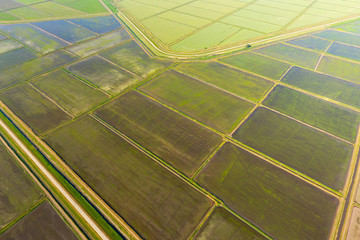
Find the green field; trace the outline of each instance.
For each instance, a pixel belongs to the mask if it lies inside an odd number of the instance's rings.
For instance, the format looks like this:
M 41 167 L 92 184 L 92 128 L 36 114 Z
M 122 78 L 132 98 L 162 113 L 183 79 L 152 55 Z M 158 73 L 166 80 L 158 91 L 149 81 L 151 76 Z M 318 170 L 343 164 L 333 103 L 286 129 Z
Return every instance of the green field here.
M 34 77 L 40 75 L 69 63 L 74 62 L 77 58 L 66 53 L 61 51 L 53 53 L 44 56 L 22 64 L 0 71 L 0 90 L 5 88 L 10 87 L 23 82 L 29 80 Z
M 5 150 L 5 146 L 0 142 L 0 162 L 1 166 L 0 173 L 0 232 L 4 229 L 5 226 L 16 219 L 20 217 L 33 207 L 44 195 L 31 179 L 27 175 L 16 163 L 14 158 Z M 2 235 L 0 234 L 0 240 Z
M 216 86 L 242 97 L 246 98 L 253 101 L 259 101 L 272 86 L 272 83 L 262 78 L 228 67 L 218 63 L 212 62 L 209 63 L 205 62 L 199 62 L 195 63 L 190 63 L 182 64 L 176 67 L 176 70 L 180 72 L 195 78 Z
M 326 131 L 349 141 L 355 142 L 360 121 L 360 115 L 359 113 L 345 108 L 329 102 L 282 86 L 278 86 L 270 94 L 263 104 L 306 123 Z
M 107 105 L 96 111 L 95 114 L 121 132 L 130 137 L 173 166 L 186 174 L 190 176 L 195 172 L 211 153 L 221 142 L 221 137 L 206 128 L 201 126 L 173 111 L 168 109 L 136 92 L 131 92 L 124 95 Z
M 358 1 L 341 1 L 325 0 L 321 2 L 317 1 L 300 1 L 296 0 L 284 1 L 277 3 L 267 0 L 249 1 L 251 0 L 237 1 L 233 0 L 221 1 L 200 0 L 196 1 L 156 1 L 140 0 L 136 1 L 124 0 L 113 0 L 114 5 L 118 8 L 121 13 L 126 15 L 136 27 L 161 49 L 171 53 L 180 54 L 185 53 L 194 55 L 201 52 L 208 52 L 235 47 L 242 48 L 248 43 L 256 42 L 276 36 L 299 31 L 338 20 L 355 16 L 359 14 Z M 150 44 L 147 40 L 145 43 L 151 48 Z M 120 13 L 119 18 L 125 19 Z
M 14 41 L 9 39 L 4 40 L 0 41 L 0 54 L 2 54 L 8 52 L 12 50 L 18 49 L 22 47 L 22 45 L 17 42 Z
M 34 86 L 56 101 L 60 105 L 75 115 L 78 115 L 88 110 L 103 101 L 107 99 L 107 96 L 103 93 L 93 88 L 71 75 L 63 71 L 59 70 L 51 73 L 43 77 L 37 79 L 33 82 Z
M 17 49 L 0 54 L 0 71 L 13 66 L 21 64 L 28 61 L 36 58 L 38 56 L 26 48 L 19 48 L 21 49 Z
M 295 240 L 308 239 L 321 240 L 329 238 L 330 230 L 333 223 L 339 200 L 332 196 L 263 160 L 229 143 L 227 143 L 221 148 L 209 163 L 200 173 L 196 178 L 199 183 L 214 193 L 225 202 L 225 204 L 234 210 L 234 211 L 266 232 L 275 239 L 291 239 Z
M 259 240 L 263 240 L 267 239 L 251 228 L 233 215 L 225 209 L 218 206 L 212 213 L 205 224 L 202 227 L 195 238 L 195 239 L 200 240 L 216 240 L 220 239 L 224 240 L 243 239 Z
M 258 108 L 234 134 L 234 138 L 253 148 L 302 173 L 336 190 L 342 190 L 345 183 L 350 162 L 352 155 L 353 146 L 349 144 L 325 134 L 286 117 L 264 108 Z
M 278 80 L 285 72 L 290 66 L 290 64 L 283 62 L 257 54 L 253 52 L 247 52 L 219 60 L 224 63 L 228 64 L 241 69 L 270 78 Z
M 255 52 L 263 54 L 280 60 L 280 59 L 294 64 L 300 66 L 312 69 L 315 69 L 315 67 L 321 55 L 318 53 L 309 51 L 299 48 L 283 44 L 275 44 L 277 45 L 272 45 L 267 47 L 256 50 L 255 51 Z
M 186 239 L 198 224 L 212 205 L 210 200 L 188 184 L 148 157 L 110 130 L 95 120 L 89 117 L 85 117 L 53 132 L 44 139 L 66 162 L 83 179 L 116 211 L 142 236 L 147 239 Z
M 50 130 L 54 128 L 71 119 L 71 117 L 60 108 L 41 94 L 30 85 L 26 84 L 18 87 L 13 88 L 4 92 L 0 94 L 0 100 L 2 101 L 10 108 L 26 123 L 30 126 L 35 133 L 41 134 Z
M 205 124 L 225 133 L 230 133 L 248 113 L 255 105 L 213 87 L 209 86 L 175 71 L 169 71 L 157 77 L 150 82 L 140 87 L 140 90 L 179 110 Z
M 23 42 L 40 53 L 45 54 L 68 46 L 69 45 L 65 42 L 47 33 L 40 30 L 29 24 L 16 24 L 14 25 L 0 25 L 0 30 L 8 34 L 14 38 L 18 40 Z
M 79 239 L 71 229 L 58 214 L 50 204 L 49 202 L 45 201 L 39 206 L 31 212 L 9 229 L 0 235 L 1 240 L 31 239 L 35 239 L 70 240 L 74 240 Z
M 337 78 L 311 71 L 300 68 L 294 67 L 289 72 L 282 81 L 286 83 L 297 87 L 329 98 L 355 107 L 360 107 L 360 85 L 353 83 Z
M 78 76 L 94 85 L 111 94 L 115 94 L 119 93 L 126 88 L 131 85 L 139 81 L 140 78 L 122 69 L 114 64 L 107 61 L 97 56 L 93 56 L 82 61 L 76 63 L 68 67 L 67 69 Z
M 100 55 L 110 60 L 133 73 L 137 74 L 138 76 L 145 77 L 159 70 L 171 64 L 169 63 L 171 62 L 158 60 L 150 57 L 136 42 L 132 41 L 119 46 L 109 49 Z
M 333 76 L 348 80 L 358 84 L 360 84 L 360 63 L 356 63 L 329 56 L 324 56 L 321 61 L 318 68 L 319 71 Z
M 111 33 L 101 36 L 97 38 L 86 41 L 68 48 L 69 52 L 70 52 L 77 55 L 81 57 L 87 57 L 100 51 L 105 50 L 130 39 L 130 37 L 124 29 L 120 29 L 122 30 L 115 31 Z
M 285 42 L 287 43 L 296 46 L 322 52 L 324 52 L 328 47 L 331 43 L 331 41 L 329 40 L 311 37 L 312 36 L 304 36 L 306 37 L 302 37 Z

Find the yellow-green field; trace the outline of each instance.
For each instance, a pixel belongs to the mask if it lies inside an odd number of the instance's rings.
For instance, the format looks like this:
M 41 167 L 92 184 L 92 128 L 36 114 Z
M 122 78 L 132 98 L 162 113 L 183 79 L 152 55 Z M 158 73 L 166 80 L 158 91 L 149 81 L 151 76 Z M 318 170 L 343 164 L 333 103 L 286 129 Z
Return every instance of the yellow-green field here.
M 162 0 L 108 0 L 116 6 L 121 13 L 119 17 L 126 21 L 125 17 L 130 20 L 129 27 L 133 30 L 137 28 L 161 49 L 178 53 L 205 52 L 211 49 L 222 49 L 254 42 L 265 38 L 325 24 L 339 20 L 354 17 L 360 13 L 360 0 L 351 1 L 341 0 L 337 1 L 329 0 L 292 0 L 288 1 L 282 0 L 271 1 L 267 0 L 226 0 L 222 1 L 210 0 L 199 0 L 195 1 L 185 0 L 172 0 L 168 1 Z M 149 44 L 145 39 L 144 43 Z

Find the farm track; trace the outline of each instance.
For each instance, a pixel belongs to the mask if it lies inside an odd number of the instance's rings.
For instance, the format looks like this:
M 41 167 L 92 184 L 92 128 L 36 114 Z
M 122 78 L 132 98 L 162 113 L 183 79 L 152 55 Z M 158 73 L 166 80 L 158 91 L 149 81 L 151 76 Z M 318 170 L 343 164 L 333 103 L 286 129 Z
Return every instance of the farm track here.
M 76 201 L 71 195 L 60 183 L 43 165 L 40 161 L 27 147 L 16 135 L 4 122 L 4 121 L 0 119 L 0 126 L 6 133 L 17 145 L 26 155 L 28 157 L 32 160 L 33 164 L 35 164 L 39 171 L 46 176 L 48 182 L 51 183 L 52 187 L 56 188 L 67 201 L 77 212 L 83 219 L 97 234 L 100 239 L 111 240 L 98 225 L 85 211 Z

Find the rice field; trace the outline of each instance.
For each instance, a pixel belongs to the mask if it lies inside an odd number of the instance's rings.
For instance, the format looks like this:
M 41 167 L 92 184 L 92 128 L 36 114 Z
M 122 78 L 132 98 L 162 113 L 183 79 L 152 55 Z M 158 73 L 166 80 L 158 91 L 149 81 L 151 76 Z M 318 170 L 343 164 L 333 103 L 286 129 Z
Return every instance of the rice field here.
M 207 0 L 189 1 L 157 1 L 139 0 L 135 1 L 125 0 L 112 0 L 116 7 L 143 33 L 154 43 L 164 50 L 175 53 L 183 53 L 206 52 L 217 49 L 224 49 L 234 46 L 245 45 L 256 41 L 291 32 L 295 32 L 344 19 L 356 16 L 360 13 L 359 1 L 333 1 L 329 0 L 319 1 L 301 1 L 295 0 L 274 2 L 267 0 L 252 1 L 248 0 L 240 1 L 211 1 Z M 348 29 L 350 25 L 346 25 Z
M 0 6 L 0 17 L 32 8 L 27 12 L 49 19 L 23 23 L 0 24 L 0 100 L 69 166 L 72 171 L 108 206 L 144 239 L 197 240 L 220 239 L 265 239 L 294 240 L 311 239 L 328 240 L 346 236 L 348 228 L 352 233 L 356 226 L 353 219 L 358 216 L 356 195 L 358 179 L 357 171 L 358 161 L 360 112 L 359 48 L 358 43 L 359 21 L 350 22 L 299 36 L 209 59 L 188 61 L 152 56 L 137 37 L 110 15 L 102 15 L 97 0 L 85 6 L 83 0 L 54 0 L 47 3 L 35 0 L 8 1 Z M 356 13 L 357 9 L 348 1 L 338 8 L 334 2 L 317 2 L 309 8 L 309 1 L 282 2 L 275 8 L 273 1 L 261 0 L 255 2 L 225 0 L 221 2 L 214 0 L 186 2 L 181 0 L 168 1 L 160 0 L 124 1 L 119 2 L 135 17 L 160 33 L 172 47 L 192 51 L 191 46 L 200 49 L 235 43 L 247 36 L 263 36 L 267 34 L 258 24 L 252 30 L 251 23 L 262 23 L 265 29 L 270 23 L 273 28 L 295 28 L 330 20 L 325 13 L 334 12 L 334 18 Z M 0 210 L 15 217 L 5 218 L 6 231 L 0 230 L 0 239 L 32 238 L 77 239 L 78 237 L 41 192 L 35 197 L 37 205 L 21 204 L 27 214 L 15 207 L 14 199 L 27 202 L 21 197 L 0 197 Z M 2 183 L 17 185 L 20 178 L 7 177 L 10 169 L 27 179 L 26 174 L 10 164 L 4 171 Z M 28 178 L 29 186 L 25 184 L 6 194 L 30 195 L 33 183 Z M 245 29 L 238 20 L 243 18 L 252 20 Z M 179 37 L 184 29 L 197 31 Z M 48 10 L 58 5 L 64 6 L 53 12 Z M 79 12 L 90 14 L 85 19 Z

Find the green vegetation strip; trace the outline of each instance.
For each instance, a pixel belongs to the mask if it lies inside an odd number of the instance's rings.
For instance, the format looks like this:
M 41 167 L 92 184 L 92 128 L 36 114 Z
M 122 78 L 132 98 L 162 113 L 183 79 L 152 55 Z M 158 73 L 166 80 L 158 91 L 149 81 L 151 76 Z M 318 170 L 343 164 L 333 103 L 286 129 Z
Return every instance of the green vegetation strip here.
M 27 147 L 41 162 L 47 169 L 61 184 L 71 195 L 85 210 L 90 217 L 95 220 L 102 230 L 112 239 L 125 239 L 122 234 L 115 229 L 97 209 L 85 196 L 81 194 L 73 184 L 52 164 L 32 142 L 16 125 L 7 115 L 3 110 L 0 110 L 0 117 L 4 122 L 12 131 Z M 92 235 L 93 239 L 97 239 L 98 237 L 86 223 L 82 222 L 82 226 L 86 228 L 86 232 L 90 233 Z M 73 207 L 67 204 L 66 205 L 66 200 L 61 199 L 64 204 L 70 211 Z M 13 142 L 9 136 L 4 136 L 8 139 L 12 146 L 16 146 L 16 143 Z M 20 151 L 20 155 L 24 156 L 24 152 Z M 26 161 L 25 164 L 28 165 L 30 161 Z M 59 193 L 55 190 L 51 192 L 56 192 L 57 196 Z M 36 168 L 31 163 L 31 168 Z M 41 178 L 45 178 L 42 175 Z M 73 214 L 77 214 L 73 212 Z

